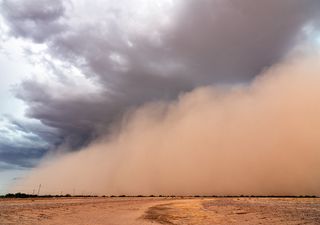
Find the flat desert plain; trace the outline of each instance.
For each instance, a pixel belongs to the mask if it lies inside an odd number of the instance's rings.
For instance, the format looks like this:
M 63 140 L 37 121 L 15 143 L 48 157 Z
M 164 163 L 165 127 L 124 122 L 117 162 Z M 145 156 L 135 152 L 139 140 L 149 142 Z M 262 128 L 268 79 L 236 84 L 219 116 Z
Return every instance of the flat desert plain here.
M 4 199 L 0 200 L 0 225 L 34 225 L 38 224 L 49 225 L 125 225 L 172 224 L 235 224 L 239 225 L 246 224 L 284 224 L 288 225 L 307 224 L 320 224 L 320 198 L 103 198 L 98 197 L 96 198 L 59 198 L 37 199 Z

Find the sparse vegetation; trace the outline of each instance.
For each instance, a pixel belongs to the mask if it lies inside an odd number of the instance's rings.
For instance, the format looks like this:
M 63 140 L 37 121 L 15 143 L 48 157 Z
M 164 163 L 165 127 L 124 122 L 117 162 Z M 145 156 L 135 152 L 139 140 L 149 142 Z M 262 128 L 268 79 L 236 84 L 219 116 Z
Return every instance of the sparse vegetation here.
M 17 193 L 9 193 L 5 195 L 0 196 L 0 198 L 52 198 L 73 197 L 99 197 L 96 195 L 73 195 L 69 194 L 61 195 L 40 195 L 28 194 L 19 192 Z
M 37 195 L 18 192 L 19 193 L 9 193 L 5 195 L 0 195 L 0 198 L 58 198 L 69 197 L 67 198 L 74 197 L 102 197 L 107 198 L 105 197 L 113 198 L 120 197 L 118 198 L 131 197 L 136 197 L 141 198 L 150 197 L 155 198 L 153 197 L 166 198 L 183 198 L 187 197 L 192 198 L 319 198 L 319 196 L 311 195 L 289 196 L 275 196 L 273 195 L 269 196 L 265 196 L 243 195 L 234 195 L 236 196 L 231 195 L 219 196 L 213 195 L 209 196 L 205 195 L 183 196 L 169 195 L 168 196 L 164 195 L 151 195 L 147 196 L 143 195 L 132 196 L 128 195 L 117 195 L 119 196 L 114 195 L 108 196 L 104 195 L 100 196 L 96 195 L 73 195 L 69 194 L 61 195 Z

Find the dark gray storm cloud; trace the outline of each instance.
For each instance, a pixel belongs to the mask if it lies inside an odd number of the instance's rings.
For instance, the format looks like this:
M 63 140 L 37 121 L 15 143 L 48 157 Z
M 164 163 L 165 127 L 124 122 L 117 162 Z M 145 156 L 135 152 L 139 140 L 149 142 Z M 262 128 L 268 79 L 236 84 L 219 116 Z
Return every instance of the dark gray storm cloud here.
M 30 39 L 47 45 L 51 56 L 79 69 L 90 82 L 100 87 L 100 91 L 94 94 L 87 94 L 85 87 L 79 91 L 83 94 L 70 96 L 65 92 L 59 95 L 49 82 L 45 83 L 34 80 L 23 81 L 16 94 L 28 105 L 28 116 L 41 121 L 45 126 L 55 128 L 58 132 L 48 135 L 35 131 L 42 138 L 51 145 L 57 146 L 63 144 L 72 149 L 76 149 L 96 138 L 102 133 L 106 133 L 113 123 L 120 120 L 124 113 L 132 108 L 150 101 L 174 99 L 180 94 L 199 86 L 224 83 L 248 82 L 262 70 L 272 65 L 285 55 L 292 46 L 303 38 L 302 30 L 305 25 L 314 26 L 318 22 L 320 1 L 314 0 L 267 0 L 263 1 L 245 0 L 238 1 L 198 0 L 177 1 L 155 13 L 155 17 L 139 17 L 131 7 L 139 9 L 149 1 L 139 1 L 135 4 L 130 1 L 94 1 L 8 0 L 2 0 L 1 11 L 14 36 Z M 67 78 L 74 75 L 70 73 L 59 81 L 68 88 Z
M 8 116 L 3 116 L 0 120 L 0 166 L 0 171 L 12 168 L 29 168 L 35 166 L 40 158 L 43 157 L 48 150 L 55 148 L 57 144 L 61 142 L 59 139 L 59 133 L 55 129 L 45 126 L 40 123 L 36 121 L 26 121 Z
M 0 153 L 1 162 L 7 163 L 3 165 L 0 164 L 0 171 L 10 169 L 13 167 L 18 168 L 31 168 L 37 165 L 39 158 L 43 157 L 47 151 L 47 149 L 45 148 L 39 148 L 19 147 L 15 147 L 11 145 L 7 145 L 1 144 L 0 147 L 1 150 Z

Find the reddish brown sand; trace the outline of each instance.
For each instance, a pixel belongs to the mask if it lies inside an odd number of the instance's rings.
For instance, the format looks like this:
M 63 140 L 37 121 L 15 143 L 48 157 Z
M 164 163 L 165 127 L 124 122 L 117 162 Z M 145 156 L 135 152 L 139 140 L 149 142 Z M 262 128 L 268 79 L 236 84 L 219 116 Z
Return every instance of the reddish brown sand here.
M 192 199 L 166 198 L 61 198 L 57 199 L 34 199 L 20 200 L 8 199 L 0 200 L 0 225 L 35 225 L 39 224 L 48 225 L 127 225 L 167 224 L 233 224 L 237 225 L 248 224 L 278 224 L 282 225 L 313 224 L 320 224 L 320 199 L 316 199 L 288 198 L 284 199 L 266 198 L 208 198 L 202 199 L 198 198 Z

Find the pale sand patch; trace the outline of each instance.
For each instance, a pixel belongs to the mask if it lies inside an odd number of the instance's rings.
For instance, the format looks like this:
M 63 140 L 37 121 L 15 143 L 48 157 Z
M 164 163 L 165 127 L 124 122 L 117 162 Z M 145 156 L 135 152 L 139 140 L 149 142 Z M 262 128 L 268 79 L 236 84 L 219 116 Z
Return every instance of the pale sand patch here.
M 81 225 L 102 225 L 106 224 L 111 225 L 134 224 L 151 224 L 151 221 L 145 220 L 140 218 L 148 208 L 156 204 L 160 204 L 166 200 L 160 199 L 155 199 L 145 198 L 141 199 L 129 198 L 75 198 L 63 199 L 59 198 L 59 199 L 13 200 L 2 200 L 0 203 L 0 225 L 27 225 L 31 224 L 56 225 L 70 225 L 74 224 Z

